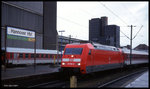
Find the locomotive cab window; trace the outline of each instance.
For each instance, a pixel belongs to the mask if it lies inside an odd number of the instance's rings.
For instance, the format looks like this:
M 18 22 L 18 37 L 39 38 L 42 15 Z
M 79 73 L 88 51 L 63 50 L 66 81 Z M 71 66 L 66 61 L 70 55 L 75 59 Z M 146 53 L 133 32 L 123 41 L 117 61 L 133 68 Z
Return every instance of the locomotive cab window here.
M 83 48 L 66 48 L 65 53 L 63 54 L 68 55 L 73 55 L 71 54 L 76 55 L 81 55 L 82 53 Z
M 91 48 L 89 51 L 89 55 L 91 55 Z

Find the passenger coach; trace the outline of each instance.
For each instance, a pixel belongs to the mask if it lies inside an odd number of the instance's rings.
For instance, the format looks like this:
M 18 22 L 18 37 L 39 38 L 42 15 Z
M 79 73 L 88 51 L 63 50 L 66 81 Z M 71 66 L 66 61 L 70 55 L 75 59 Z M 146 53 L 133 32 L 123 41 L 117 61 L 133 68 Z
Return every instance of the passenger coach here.
M 54 58 L 57 59 L 58 56 L 59 62 L 60 64 L 61 58 L 60 52 L 57 52 L 57 50 L 50 50 L 40 49 L 36 49 L 36 52 L 34 49 L 28 48 L 21 48 L 7 47 L 6 50 L 6 58 L 4 57 L 5 51 L 3 48 L 3 53 L 2 53 L 3 55 L 1 57 L 2 64 L 6 63 L 5 62 L 9 64 L 15 65 L 26 64 L 24 65 L 29 64 L 34 64 L 34 62 L 37 64 L 44 64 L 49 63 L 47 64 L 51 63 L 54 63 Z M 34 57 L 34 53 L 36 54 L 35 59 Z M 56 60 L 55 60 L 56 63 L 58 61 Z

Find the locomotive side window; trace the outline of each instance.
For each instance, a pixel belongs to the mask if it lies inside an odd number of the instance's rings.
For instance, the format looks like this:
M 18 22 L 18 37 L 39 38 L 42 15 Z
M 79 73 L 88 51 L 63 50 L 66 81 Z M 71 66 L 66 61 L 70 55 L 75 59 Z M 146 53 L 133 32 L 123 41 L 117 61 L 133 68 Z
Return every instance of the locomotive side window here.
M 71 54 L 77 55 L 81 55 L 82 53 L 83 48 L 66 48 L 65 53 L 63 54 L 68 55 L 73 55 Z

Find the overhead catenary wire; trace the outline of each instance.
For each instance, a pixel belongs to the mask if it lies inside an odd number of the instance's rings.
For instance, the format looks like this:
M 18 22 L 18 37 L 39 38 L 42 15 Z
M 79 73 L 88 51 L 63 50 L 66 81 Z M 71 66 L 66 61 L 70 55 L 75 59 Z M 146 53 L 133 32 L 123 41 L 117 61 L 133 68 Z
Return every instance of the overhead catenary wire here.
M 104 4 L 100 2 L 100 4 L 104 7 L 114 15 L 119 19 L 126 25 L 129 25 L 127 23 L 116 14 Z M 123 33 L 120 29 L 120 32 L 124 35 L 126 36 L 124 37 L 128 37 L 126 38 L 131 39 L 126 35 L 124 34 L 126 33 Z
M 123 7 L 128 10 L 128 11 L 132 16 L 132 18 L 135 18 L 136 22 L 138 21 L 137 17 L 127 8 L 129 7 L 126 7 L 123 3 L 122 5 Z M 136 34 L 132 39 L 132 40 L 137 36 L 141 29 L 142 29 L 143 25 L 142 25 Z
M 132 18 L 133 18 L 137 21 L 135 22 L 139 22 L 137 18 L 128 8 L 128 6 L 127 8 L 124 4 L 120 4 L 130 13 L 131 16 L 132 14 Z
M 126 35 L 124 34 L 120 29 L 120 32 L 124 35 L 126 36 L 124 37 L 128 37 L 126 38 L 131 39 Z
M 125 24 L 127 25 L 127 23 L 115 13 L 112 11 L 114 10 L 112 10 L 107 6 L 104 4 L 100 2 L 100 4 L 104 7 L 110 12 L 118 18 Z M 78 23 L 69 19 L 63 17 L 57 16 L 60 18 L 68 22 L 70 22 L 79 26 L 86 28 L 88 28 L 88 27 Z M 90 16 L 94 16 L 93 15 L 89 13 L 89 12 L 82 9 L 82 12 L 86 13 Z M 129 39 L 129 38 L 125 33 L 120 30 L 120 31 L 123 35 Z M 136 37 L 140 30 L 139 30 L 134 38 Z M 128 11 L 129 9 L 126 7 L 124 5 L 124 8 L 127 8 Z M 122 27 L 128 27 L 126 26 L 119 26 Z M 131 13 L 130 11 L 128 12 Z M 137 20 L 136 17 L 135 19 Z
M 108 10 L 114 15 L 121 20 L 124 24 L 128 25 L 125 21 L 116 14 L 104 4 L 100 2 L 100 4 L 106 8 Z
M 120 32 L 124 35 L 126 36 L 124 37 L 128 37 L 126 38 L 131 39 L 126 35 L 124 34 L 126 33 L 123 33 L 120 29 Z M 90 13 L 86 11 L 87 12 L 83 11 L 88 14 Z M 126 26 L 120 26 L 123 27 L 128 27 Z M 116 14 L 114 15 L 118 17 Z M 98 7 L 100 6 L 98 5 L 97 5 Z M 111 12 L 114 14 L 112 11 Z M 93 16 L 92 14 L 91 16 Z M 105 8 L 106 8 L 106 7 L 105 6 Z M 109 10 L 110 12 L 110 9 Z M 120 18 L 119 17 L 119 19 L 120 19 Z M 121 20 L 122 20 L 122 19 L 121 18 Z M 124 21 L 123 20 L 123 22 L 124 22 Z M 125 23 L 126 25 L 126 22 Z
M 80 24 L 69 19 L 59 16 L 57 17 L 61 19 L 72 23 L 83 27 L 85 28 L 89 28 L 88 27 Z
M 87 30 L 88 26 L 83 25 L 69 19 L 59 16 L 57 17 L 65 21 L 79 26 L 83 28 L 86 28 Z M 82 37 L 83 38 L 87 39 L 88 38 Z M 83 31 L 85 30 L 81 30 Z M 83 33 L 84 33 L 85 32 L 83 32 Z
M 142 29 L 143 25 L 142 25 L 138 32 L 136 34 L 132 39 L 133 40 L 137 35 L 140 31 Z
M 125 36 L 125 32 L 124 34 L 120 29 L 120 31 L 123 35 L 129 39 L 130 39 L 126 34 Z M 119 26 L 122 27 L 128 27 L 126 26 Z M 87 11 L 86 12 L 87 14 Z M 89 14 L 89 13 L 88 12 L 88 14 Z M 93 16 L 93 15 L 92 14 L 92 16 Z
M 127 23 L 116 14 L 104 4 L 100 2 L 101 5 L 103 6 L 113 14 L 123 22 L 127 25 Z M 129 39 L 130 39 L 126 34 L 125 36 L 125 32 L 124 34 L 120 29 L 120 31 L 123 35 Z M 142 26 L 133 38 L 134 39 L 137 35 L 143 26 L 142 24 Z M 126 7 L 129 12 L 130 13 L 133 15 L 126 6 L 123 5 L 125 9 Z M 126 26 L 120 26 L 123 27 L 128 27 Z M 134 16 L 136 20 L 137 21 L 136 17 Z M 131 37 L 131 39 L 132 39 L 132 38 Z

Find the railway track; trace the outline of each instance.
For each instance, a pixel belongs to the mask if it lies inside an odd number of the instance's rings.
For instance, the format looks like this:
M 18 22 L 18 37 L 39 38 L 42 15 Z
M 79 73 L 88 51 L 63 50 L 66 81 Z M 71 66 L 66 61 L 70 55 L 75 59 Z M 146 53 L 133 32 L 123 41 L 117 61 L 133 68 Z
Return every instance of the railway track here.
M 98 86 L 98 88 L 108 87 L 112 88 L 117 87 L 125 87 L 125 86 L 136 78 L 140 75 L 144 73 L 147 69 L 145 67 L 144 70 L 142 70 L 136 71 L 127 75 L 123 76 L 120 77 L 111 81 L 110 81 Z M 126 82 L 129 81 L 130 81 L 130 82 Z M 132 79 L 132 80 L 131 81 L 131 79 Z
M 121 68 L 110 70 L 104 71 L 90 74 L 82 75 L 78 75 L 77 78 L 77 87 L 81 88 L 90 87 L 94 87 L 98 88 L 105 87 L 120 87 L 120 85 L 116 85 L 118 82 L 125 83 L 123 82 L 128 80 L 126 79 L 134 78 L 131 76 L 138 76 L 148 69 L 148 67 L 135 67 L 133 68 L 127 68 L 119 69 Z M 47 74 L 35 76 L 26 77 L 17 79 L 3 80 L 2 83 L 3 86 L 1 87 L 9 87 L 9 86 L 13 87 L 13 85 L 17 87 L 34 88 L 40 87 L 41 88 L 68 88 L 70 87 L 69 74 L 62 74 L 58 72 L 55 73 Z M 124 80 L 125 78 L 126 80 Z
M 115 88 L 127 86 L 126 85 L 131 82 L 138 77 L 143 73 L 148 70 L 148 67 L 133 67 L 135 68 L 131 68 L 117 69 L 112 70 L 101 72 L 99 72 L 92 75 L 86 76 L 88 77 L 83 77 L 82 79 L 78 79 L 78 87 L 85 88 L 85 87 L 90 88 L 88 87 L 97 88 L 109 87 L 114 88 L 115 86 Z
M 41 88 L 64 88 L 69 87 L 69 81 L 63 82 L 65 81 L 55 80 L 56 81 L 52 81 L 48 82 L 35 85 L 27 87 L 30 88 L 38 88 L 36 87 Z
M 2 83 L 2 87 L 12 87 L 27 88 L 38 88 L 36 87 L 45 88 L 50 88 L 48 87 L 53 88 L 51 87 L 55 88 L 54 87 L 58 88 L 61 87 L 59 88 L 65 87 L 63 88 L 68 87 L 69 87 L 69 82 L 70 84 L 69 80 L 69 76 L 68 78 L 66 74 L 65 78 L 64 76 L 65 75 L 59 72 L 55 72 L 55 73 L 46 74 L 38 75 L 23 77 L 18 78 L 6 79 L 1 81 Z
M 44 74 L 40 75 L 36 75 L 24 77 L 15 78 L 2 80 L 1 83 L 2 81 L 2 87 L 7 87 L 15 85 L 17 85 L 17 87 L 26 87 L 24 88 L 31 86 L 32 86 L 43 83 L 44 82 L 53 81 L 58 79 L 59 77 L 58 78 L 59 74 L 57 71 L 56 73 Z

